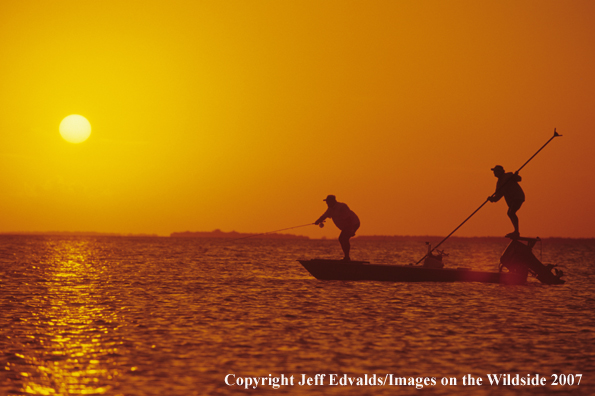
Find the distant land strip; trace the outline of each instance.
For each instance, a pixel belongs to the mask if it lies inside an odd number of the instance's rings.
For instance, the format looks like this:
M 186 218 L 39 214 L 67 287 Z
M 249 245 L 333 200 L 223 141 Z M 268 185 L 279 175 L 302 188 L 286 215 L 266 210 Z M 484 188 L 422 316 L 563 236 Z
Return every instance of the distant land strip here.
M 129 234 L 121 233 L 93 232 L 77 231 L 29 231 L 31 232 L 23 231 L 18 232 L 4 232 L 0 233 L 0 235 L 15 236 L 81 236 L 87 236 L 94 237 L 98 236 L 105 237 L 105 236 L 110 237 L 160 237 L 156 234 L 143 234 L 127 233 Z

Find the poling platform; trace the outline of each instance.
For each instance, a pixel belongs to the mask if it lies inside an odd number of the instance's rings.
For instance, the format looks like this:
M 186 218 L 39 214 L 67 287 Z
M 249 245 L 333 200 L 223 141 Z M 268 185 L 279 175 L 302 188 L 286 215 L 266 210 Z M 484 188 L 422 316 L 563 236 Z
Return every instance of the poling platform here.
M 511 272 L 522 274 L 531 274 L 543 283 L 552 285 L 557 284 L 563 284 L 566 282 L 561 279 L 563 272 L 557 269 L 555 265 L 545 265 L 533 255 L 532 248 L 540 238 L 527 238 L 519 237 L 512 239 L 507 248 L 500 258 L 500 271 L 505 267 Z

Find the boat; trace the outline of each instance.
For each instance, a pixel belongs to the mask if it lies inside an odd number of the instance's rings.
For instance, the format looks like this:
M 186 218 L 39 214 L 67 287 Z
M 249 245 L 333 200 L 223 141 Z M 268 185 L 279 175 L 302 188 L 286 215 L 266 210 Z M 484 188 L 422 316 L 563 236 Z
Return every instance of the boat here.
M 311 275 L 320 280 L 363 281 L 408 282 L 477 282 L 516 285 L 526 284 L 529 275 L 533 276 L 542 283 L 550 285 L 562 284 L 566 281 L 561 279 L 563 272 L 552 265 L 544 265 L 532 254 L 532 248 L 540 238 L 525 238 L 519 237 L 512 239 L 500 259 L 499 272 L 479 271 L 468 268 L 444 268 L 442 262 L 442 255 L 432 255 L 431 251 L 426 256 L 423 265 L 402 265 L 374 264 L 367 261 L 354 261 L 319 259 L 298 260 Z

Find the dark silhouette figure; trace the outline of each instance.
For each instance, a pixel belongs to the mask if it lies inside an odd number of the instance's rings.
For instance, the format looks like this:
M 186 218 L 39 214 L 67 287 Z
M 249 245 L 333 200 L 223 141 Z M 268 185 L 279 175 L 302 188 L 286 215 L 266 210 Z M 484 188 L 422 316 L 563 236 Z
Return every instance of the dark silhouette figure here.
M 507 234 L 506 237 L 512 238 L 516 238 L 520 237 L 519 226 L 519 221 L 516 212 L 518 211 L 525 200 L 524 192 L 518 183 L 522 180 L 518 173 L 506 172 L 502 166 L 498 165 L 491 169 L 498 179 L 495 193 L 487 199 L 492 202 L 497 202 L 504 196 L 506 202 L 508 206 L 507 214 L 511 221 L 514 227 L 514 232 Z
M 326 201 L 328 208 L 326 211 L 315 223 L 317 225 L 321 223 L 327 218 L 331 218 L 335 224 L 341 231 L 339 239 L 344 255 L 344 260 L 350 260 L 350 238 L 354 236 L 357 230 L 360 226 L 360 222 L 358 217 L 345 203 L 337 202 L 335 195 L 328 195 L 324 201 Z

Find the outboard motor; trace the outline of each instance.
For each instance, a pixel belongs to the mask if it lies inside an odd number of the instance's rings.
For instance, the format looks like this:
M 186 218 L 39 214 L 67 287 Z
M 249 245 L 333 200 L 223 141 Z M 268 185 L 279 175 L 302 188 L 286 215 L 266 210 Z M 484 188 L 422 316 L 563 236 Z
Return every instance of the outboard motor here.
M 532 249 L 536 242 L 540 240 L 539 238 L 526 238 L 520 237 L 512 239 L 510 243 L 500 258 L 500 272 L 504 266 L 511 272 L 520 273 L 526 273 L 530 272 L 540 281 L 545 284 L 562 284 L 566 282 L 561 279 L 564 273 L 553 265 L 544 266 L 534 255 Z M 526 244 L 520 241 L 528 242 Z

